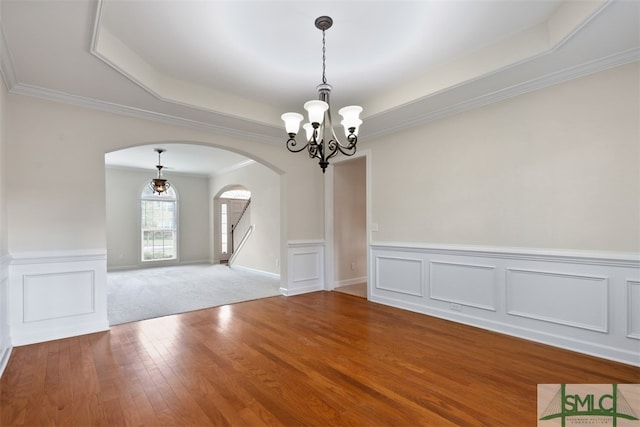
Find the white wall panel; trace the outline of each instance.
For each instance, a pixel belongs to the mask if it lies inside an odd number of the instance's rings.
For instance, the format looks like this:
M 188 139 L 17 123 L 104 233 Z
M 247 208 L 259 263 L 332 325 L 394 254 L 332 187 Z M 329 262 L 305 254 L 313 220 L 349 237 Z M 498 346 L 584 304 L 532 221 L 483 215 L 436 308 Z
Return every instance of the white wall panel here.
M 11 321 L 10 328 L 14 345 L 21 345 L 107 330 L 109 329 L 107 315 L 106 294 L 106 253 L 102 250 L 84 251 L 14 254 L 9 273 L 11 310 L 10 317 Z
M 310 242 L 289 242 L 288 247 L 288 282 L 286 288 L 281 288 L 280 291 L 283 295 L 293 295 L 322 290 L 324 289 L 324 246 L 323 242 L 315 241 Z
M 423 266 L 423 261 L 419 259 L 405 258 L 401 257 L 375 256 L 374 263 L 376 272 L 374 284 L 376 288 L 420 297 L 424 296 L 423 285 L 424 281 Z
M 430 297 L 434 299 L 451 302 L 488 310 L 496 311 L 496 269 L 492 266 L 444 262 L 438 261 L 430 261 Z
M 316 251 L 304 252 L 294 253 L 292 258 L 293 264 L 293 275 L 292 280 L 296 282 L 315 280 L 319 280 L 321 276 L 320 267 L 320 253 Z
M 23 299 L 24 303 L 23 318 L 24 323 L 86 314 L 95 312 L 95 275 L 93 271 L 79 271 L 64 273 L 23 275 Z
M 369 300 L 535 341 L 630 364 L 640 366 L 640 263 L 638 254 L 612 254 L 534 250 L 517 250 L 509 248 L 451 246 L 404 246 L 394 243 L 377 243 L 370 246 L 372 263 L 369 286 Z M 428 294 L 420 293 L 419 289 L 428 289 Z
M 640 281 L 627 280 L 627 335 L 629 338 L 640 339 Z
M 512 315 L 520 316 L 603 332 L 607 332 L 608 306 L 608 282 L 606 277 L 586 276 L 543 271 L 507 269 L 507 312 Z

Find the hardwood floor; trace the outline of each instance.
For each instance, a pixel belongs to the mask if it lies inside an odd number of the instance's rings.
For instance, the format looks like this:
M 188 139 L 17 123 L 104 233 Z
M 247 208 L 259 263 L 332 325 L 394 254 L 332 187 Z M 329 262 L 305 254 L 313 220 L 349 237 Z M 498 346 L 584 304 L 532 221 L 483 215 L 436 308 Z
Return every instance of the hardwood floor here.
M 536 425 L 536 384 L 541 383 L 639 383 L 640 369 L 373 303 L 336 292 L 320 292 L 298 296 L 270 298 L 116 326 L 106 332 L 15 348 L 0 383 L 0 426 L 28 425 L 234 425 L 241 426 L 274 425 L 361 426 Z

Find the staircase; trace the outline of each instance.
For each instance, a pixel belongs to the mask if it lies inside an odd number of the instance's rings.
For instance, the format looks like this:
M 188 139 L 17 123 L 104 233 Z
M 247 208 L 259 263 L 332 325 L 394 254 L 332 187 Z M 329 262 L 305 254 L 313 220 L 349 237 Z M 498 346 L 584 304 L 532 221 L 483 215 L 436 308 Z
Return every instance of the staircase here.
M 231 243 L 232 253 L 227 264 L 231 265 L 244 245 L 255 228 L 255 226 L 250 224 L 250 211 L 251 199 L 248 199 L 246 204 L 236 223 L 232 224 Z

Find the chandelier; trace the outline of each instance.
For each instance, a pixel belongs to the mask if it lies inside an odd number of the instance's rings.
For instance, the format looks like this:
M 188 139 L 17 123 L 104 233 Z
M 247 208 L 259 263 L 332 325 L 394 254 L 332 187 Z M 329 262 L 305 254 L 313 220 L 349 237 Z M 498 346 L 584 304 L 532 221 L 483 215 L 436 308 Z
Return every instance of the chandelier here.
M 149 184 L 150 188 L 152 189 L 153 193 L 160 195 L 165 192 L 169 189 L 171 185 L 167 180 L 162 178 L 162 171 L 163 167 L 161 164 L 161 154 L 166 150 L 159 148 L 154 149 L 158 154 L 158 163 L 156 166 L 158 173 L 157 178 L 152 179 Z
M 287 149 L 292 152 L 299 152 L 306 149 L 310 157 L 319 159 L 319 164 L 324 174 L 330 159 L 340 153 L 349 156 L 355 155 L 359 127 L 363 121 L 358 117 L 363 108 L 357 105 L 344 107 L 337 112 L 344 118 L 341 122 L 344 129 L 345 137 L 345 145 L 339 141 L 333 128 L 329 102 L 329 97 L 332 87 L 327 82 L 325 71 L 326 54 L 325 31 L 333 25 L 332 17 L 322 16 L 315 19 L 315 26 L 322 31 L 322 83 L 317 86 L 319 99 L 306 102 L 304 108 L 308 114 L 309 122 L 302 126 L 306 133 L 306 144 L 299 148 L 295 138 L 303 118 L 301 114 L 293 112 L 284 113 L 281 117 L 285 124 L 285 128 L 289 138 L 286 144 Z

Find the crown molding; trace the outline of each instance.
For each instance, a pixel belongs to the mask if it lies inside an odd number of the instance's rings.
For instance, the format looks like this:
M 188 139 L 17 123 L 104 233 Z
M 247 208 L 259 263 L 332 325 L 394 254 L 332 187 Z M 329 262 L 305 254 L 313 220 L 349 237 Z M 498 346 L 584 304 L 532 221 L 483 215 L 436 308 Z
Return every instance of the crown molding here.
M 434 121 L 512 98 L 521 95 L 609 69 L 635 62 L 640 61 L 640 48 L 633 48 L 606 57 L 591 61 L 537 78 L 525 81 L 516 85 L 483 95 L 446 107 L 424 114 L 415 114 L 411 117 L 394 125 L 385 126 L 379 131 L 367 133 L 367 137 L 374 139 L 414 127 L 427 124 Z M 396 112 L 409 107 L 418 107 L 431 101 L 433 97 L 447 91 L 441 91 L 393 110 Z M 377 115 L 368 117 L 369 122 L 373 118 L 384 121 L 385 111 Z
M 273 144 L 281 144 L 282 140 L 278 138 L 267 136 L 267 132 L 262 133 L 243 131 L 227 127 L 137 108 L 75 95 L 33 85 L 21 83 L 17 79 L 12 57 L 6 38 L 2 22 L 0 19 L 0 74 L 9 93 L 23 95 L 90 109 L 122 115 L 135 118 L 154 121 L 224 135 L 235 138 Z M 277 126 L 251 121 L 252 127 L 258 126 L 271 129 L 276 132 L 280 130 Z M 100 0 L 98 10 L 98 19 L 102 2 Z M 97 19 L 94 25 L 98 25 L 99 21 Z M 242 118 L 235 119 L 249 121 Z
M 278 126 L 270 125 L 268 119 L 250 119 L 244 113 L 249 105 L 242 106 L 233 113 L 227 112 L 219 104 L 217 107 L 177 96 L 175 93 L 193 94 L 193 89 L 196 88 L 197 92 L 207 93 L 208 89 L 202 86 L 184 86 L 179 89 L 174 88 L 174 95 L 170 95 L 165 85 L 174 86 L 170 83 L 172 79 L 158 71 L 148 64 L 133 51 L 123 44 L 102 25 L 102 19 L 104 0 L 98 1 L 91 43 L 89 51 L 92 55 L 156 99 L 165 103 L 187 108 L 211 114 L 220 119 L 223 123 L 225 118 L 250 123 L 255 127 L 268 126 L 280 133 L 282 128 Z M 130 55 L 136 58 L 137 67 L 122 58 L 115 59 L 107 46 L 113 43 L 120 44 L 119 50 L 130 51 Z M 227 106 L 240 102 L 247 102 L 236 97 L 226 100 Z M 220 97 L 221 93 L 214 91 L 208 93 L 207 99 L 215 99 Z M 138 69 L 140 67 L 146 69 L 146 73 L 150 73 L 151 77 Z M 157 81 L 164 81 L 164 84 L 158 84 Z M 259 110 L 264 110 L 264 106 L 260 106 Z M 277 138 L 278 143 L 281 143 L 281 139 Z
M 640 47 L 625 51 L 527 81 L 450 106 L 424 114 L 415 114 L 408 119 L 392 125 L 388 124 L 378 131 L 367 133 L 367 138 L 374 139 L 461 113 L 514 97 L 609 69 L 635 62 L 640 60 Z M 27 84 L 16 83 L 9 51 L 3 48 L 0 54 L 0 68 L 9 92 L 116 114 L 220 134 L 235 138 L 279 145 L 283 140 L 260 133 L 249 132 L 184 118 L 79 96 Z M 433 94 L 409 105 L 415 108 L 428 101 L 437 94 Z M 386 112 L 369 117 L 368 122 L 373 119 L 385 122 Z M 0 43 L 4 42 L 0 26 Z M 398 108 L 401 109 L 408 108 L 409 104 Z M 275 128 L 269 125 L 262 124 L 270 128 Z
M 281 139 L 268 136 L 262 133 L 249 132 L 171 115 L 89 98 L 62 92 L 27 84 L 18 83 L 9 88 L 10 93 L 34 97 L 75 106 L 147 120 L 191 128 L 197 130 L 201 130 L 240 139 L 273 144 L 281 144 Z M 270 125 L 260 124 L 268 128 L 276 128 Z M 254 127 L 255 122 L 251 122 Z

